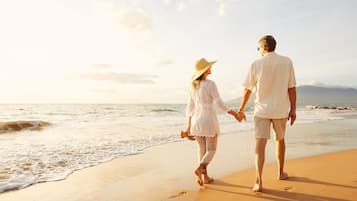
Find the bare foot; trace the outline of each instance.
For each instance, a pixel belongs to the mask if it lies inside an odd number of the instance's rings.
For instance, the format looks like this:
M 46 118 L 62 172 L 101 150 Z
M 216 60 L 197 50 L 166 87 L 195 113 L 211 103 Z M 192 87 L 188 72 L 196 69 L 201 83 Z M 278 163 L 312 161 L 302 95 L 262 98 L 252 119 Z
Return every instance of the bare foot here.
M 204 178 L 204 184 L 209 184 L 213 182 L 215 180 L 207 175 L 205 175 Z
M 252 191 L 255 192 L 262 192 L 262 184 L 261 183 L 257 183 L 253 186 Z
M 197 177 L 197 183 L 201 186 L 203 186 L 203 182 L 204 183 L 202 178 L 202 174 L 204 170 L 203 170 L 202 166 L 201 166 L 197 168 L 194 172 Z
M 281 173 L 278 177 L 278 180 L 287 180 L 288 178 L 288 174 L 285 172 L 284 171 L 282 175 Z

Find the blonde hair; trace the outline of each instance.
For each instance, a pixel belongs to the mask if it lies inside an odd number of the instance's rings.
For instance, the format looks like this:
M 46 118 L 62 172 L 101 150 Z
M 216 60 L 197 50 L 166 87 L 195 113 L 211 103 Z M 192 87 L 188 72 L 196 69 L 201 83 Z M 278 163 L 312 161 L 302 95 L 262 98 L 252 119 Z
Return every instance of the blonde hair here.
M 204 74 L 203 74 L 196 79 L 192 81 L 192 86 L 195 90 L 196 89 L 200 86 L 200 82 L 203 80 Z

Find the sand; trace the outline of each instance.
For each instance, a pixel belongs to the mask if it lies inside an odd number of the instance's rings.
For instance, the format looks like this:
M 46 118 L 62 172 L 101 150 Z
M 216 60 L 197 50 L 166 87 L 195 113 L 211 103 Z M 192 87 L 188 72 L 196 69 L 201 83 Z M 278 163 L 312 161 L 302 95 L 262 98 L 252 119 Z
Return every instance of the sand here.
M 290 176 L 288 180 L 280 181 L 276 179 L 276 165 L 267 165 L 264 170 L 264 187 L 263 192 L 256 193 L 251 191 L 252 183 L 254 180 L 255 169 L 245 170 L 217 180 L 212 184 L 207 185 L 198 191 L 184 191 L 178 192 L 174 199 L 167 199 L 173 201 L 183 201 L 198 200 L 213 201 L 220 200 L 224 201 L 243 200 L 247 200 L 251 201 L 258 200 L 267 200 L 288 201 L 292 200 L 315 201 L 348 201 L 357 200 L 357 149 L 351 150 L 292 160 L 288 160 L 286 168 L 289 172 Z
M 188 141 L 166 144 L 150 148 L 140 154 L 119 158 L 99 165 L 74 172 L 66 180 L 36 184 L 24 189 L 11 191 L 0 194 L 0 201 L 17 201 L 21 200 L 32 201 L 130 201 L 185 200 L 254 200 L 258 199 L 287 201 L 292 200 L 334 200 L 338 201 L 347 200 L 357 200 L 357 159 L 356 140 L 357 126 L 357 119 L 351 119 L 309 124 L 301 124 L 288 128 L 287 145 L 287 158 L 286 169 L 291 177 L 286 181 L 277 181 L 274 160 L 274 142 L 270 140 L 267 147 L 266 162 L 274 164 L 265 166 L 264 173 L 264 192 L 256 194 L 250 191 L 254 180 L 254 149 L 254 138 L 253 131 L 243 132 L 239 135 L 224 135 L 220 137 L 217 154 L 209 168 L 210 175 L 217 179 L 214 183 L 201 188 L 196 184 L 193 172 L 197 165 L 197 146 L 195 142 Z M 318 155 L 311 157 L 305 157 L 311 155 Z

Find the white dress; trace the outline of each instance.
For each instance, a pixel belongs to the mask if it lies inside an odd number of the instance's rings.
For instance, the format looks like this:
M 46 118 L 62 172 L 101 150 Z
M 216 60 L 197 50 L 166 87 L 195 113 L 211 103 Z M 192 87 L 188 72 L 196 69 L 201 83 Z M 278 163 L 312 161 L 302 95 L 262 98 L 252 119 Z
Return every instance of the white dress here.
M 191 88 L 186 113 L 187 117 L 191 116 L 191 135 L 195 136 L 214 137 L 216 135 L 220 135 L 219 125 L 215 109 L 215 102 L 219 107 L 227 113 L 228 109 L 222 100 L 219 94 L 215 83 L 211 80 L 201 80 L 199 87 L 195 89 Z

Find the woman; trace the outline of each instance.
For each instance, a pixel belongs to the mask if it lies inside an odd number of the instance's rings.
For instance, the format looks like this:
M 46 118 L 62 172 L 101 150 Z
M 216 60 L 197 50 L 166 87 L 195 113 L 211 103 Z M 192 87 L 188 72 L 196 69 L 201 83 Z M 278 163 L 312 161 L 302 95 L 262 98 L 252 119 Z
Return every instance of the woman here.
M 220 133 L 218 121 L 214 105 L 215 102 L 221 109 L 230 114 L 234 115 L 233 110 L 228 110 L 228 109 L 220 97 L 215 83 L 211 80 L 207 79 L 207 77 L 211 72 L 211 67 L 217 61 L 209 62 L 203 58 L 196 62 L 196 70 L 192 78 L 192 85 L 188 102 L 186 114 L 188 118 L 186 131 L 187 135 L 194 136 L 199 146 L 199 158 L 200 162 L 198 167 L 194 172 L 196 175 L 198 184 L 202 186 L 205 183 L 210 183 L 214 180 L 208 176 L 207 167 L 215 155 L 217 144 L 217 139 Z

